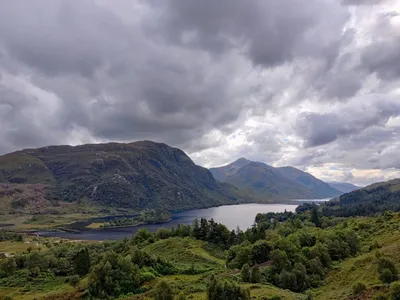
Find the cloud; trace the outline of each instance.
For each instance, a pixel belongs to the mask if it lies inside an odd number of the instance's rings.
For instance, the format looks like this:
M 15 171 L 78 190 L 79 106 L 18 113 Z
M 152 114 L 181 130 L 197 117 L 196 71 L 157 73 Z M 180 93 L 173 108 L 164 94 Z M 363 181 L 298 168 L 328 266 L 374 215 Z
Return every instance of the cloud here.
M 65 0 L 40 0 L 33 2 L 15 0 L 0 5 L 0 153 L 52 144 L 139 140 L 152 139 L 183 148 L 200 164 L 211 166 L 226 163 L 242 156 L 276 165 L 292 165 L 318 173 L 328 164 L 341 165 L 339 173 L 330 172 L 332 179 L 361 180 L 357 174 L 364 169 L 382 171 L 368 178 L 393 176 L 400 165 L 395 153 L 399 148 L 398 127 L 393 125 L 399 116 L 399 67 L 398 5 L 389 1 L 280 0 L 244 2 L 237 0 L 118 1 L 111 4 L 102 0 L 69 1 Z

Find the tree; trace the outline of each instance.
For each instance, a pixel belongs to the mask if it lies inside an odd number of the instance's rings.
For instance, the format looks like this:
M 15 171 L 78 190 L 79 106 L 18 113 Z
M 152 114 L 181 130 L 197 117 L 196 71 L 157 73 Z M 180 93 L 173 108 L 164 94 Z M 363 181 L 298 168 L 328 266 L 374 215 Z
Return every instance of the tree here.
M 385 283 L 389 283 L 394 281 L 398 279 L 398 271 L 395 265 L 395 264 L 390 258 L 386 257 L 380 257 L 378 260 L 378 272 L 380 276 L 379 276 L 381 281 Z
M 133 265 L 130 255 L 124 257 L 113 252 L 106 252 L 99 263 L 92 268 L 89 279 L 89 292 L 91 295 L 99 298 L 116 297 L 124 293 L 134 292 L 136 288 L 140 285 L 140 271 L 137 265 Z
M 311 212 L 311 222 L 315 224 L 316 227 L 321 227 L 321 220 L 320 213 L 318 209 L 319 208 L 315 206 L 315 208 L 314 206 Z
M 250 300 L 250 294 L 249 290 L 242 288 L 234 283 L 226 281 L 218 281 L 212 274 L 209 284 L 207 288 L 207 299 L 210 300 Z
M 79 250 L 74 259 L 74 267 L 75 271 L 79 276 L 83 276 L 89 273 L 91 265 L 90 257 L 89 252 L 87 248 L 86 248 Z
M 245 263 L 242 268 L 240 273 L 242 281 L 245 282 L 250 282 L 250 269 L 248 264 L 246 263 Z
M 173 300 L 173 293 L 172 289 L 166 281 L 162 280 L 157 284 L 157 285 L 155 288 L 154 295 L 154 299 L 157 300 Z
M 287 256 L 287 255 L 284 251 L 277 249 L 271 252 L 271 254 L 272 268 L 273 266 L 274 271 L 278 273 L 282 271 L 280 270 L 286 270 L 290 269 L 291 265 L 290 261 Z
M 261 279 L 260 269 L 258 265 L 256 265 L 251 269 L 251 273 L 250 278 L 252 283 L 258 283 L 262 280 Z
M 254 243 L 252 247 L 252 251 L 251 256 L 252 254 L 252 259 L 254 262 L 259 264 L 268 261 L 272 247 L 267 241 L 263 240 L 260 240 L 255 243 Z
M 17 270 L 17 265 L 16 260 L 12 257 L 7 259 L 1 264 L 1 270 L 6 274 L 10 274 Z

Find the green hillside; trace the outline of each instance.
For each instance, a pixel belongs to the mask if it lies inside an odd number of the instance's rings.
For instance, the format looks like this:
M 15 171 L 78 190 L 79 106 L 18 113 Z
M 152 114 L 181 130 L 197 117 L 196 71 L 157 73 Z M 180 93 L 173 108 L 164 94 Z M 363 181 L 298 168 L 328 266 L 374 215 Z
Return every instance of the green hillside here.
M 53 146 L 42 148 L 25 150 L 6 155 L 0 157 L 0 183 L 17 184 L 43 184 L 47 186 L 45 198 L 52 201 L 59 201 L 77 203 L 84 201 L 89 201 L 100 206 L 136 209 L 146 208 L 181 209 L 197 208 L 242 202 L 245 195 L 239 197 L 235 188 L 225 184 L 221 184 L 216 181 L 210 171 L 194 164 L 192 160 L 181 150 L 167 145 L 148 141 L 127 144 L 115 143 L 74 146 Z
M 334 218 L 322 216 L 317 212 L 296 214 L 292 212 L 259 214 L 256 218 L 256 226 L 245 231 L 229 231 L 224 225 L 203 219 L 190 226 L 182 225 L 174 229 L 161 228 L 153 234 L 142 228 L 131 238 L 113 242 L 82 242 L 44 238 L 38 238 L 0 230 L 0 250 L 10 257 L 0 256 L 0 299 L 87 299 L 192 299 L 225 300 L 224 295 L 230 295 L 228 299 L 245 300 L 255 299 L 262 300 L 304 300 L 312 299 L 321 300 L 390 299 L 399 278 L 400 258 L 400 214 L 389 212 L 373 217 Z M 158 298 L 164 294 L 169 298 Z
M 321 207 L 324 215 L 331 216 L 356 216 L 354 215 L 366 216 L 371 215 L 388 210 L 395 211 L 400 211 L 400 179 L 396 179 L 385 182 L 375 183 L 364 188 L 344 194 L 337 198 L 331 200 Z

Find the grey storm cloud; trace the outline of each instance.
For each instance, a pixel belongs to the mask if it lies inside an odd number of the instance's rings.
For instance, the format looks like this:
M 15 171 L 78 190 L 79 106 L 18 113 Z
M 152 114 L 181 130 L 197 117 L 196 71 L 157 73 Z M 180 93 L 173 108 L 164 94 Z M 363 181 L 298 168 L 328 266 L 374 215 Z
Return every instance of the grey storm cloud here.
M 339 138 L 362 133 L 364 130 L 374 126 L 385 126 L 390 117 L 396 117 L 400 115 L 400 102 L 396 99 L 388 99 L 387 97 L 379 95 L 372 95 L 359 98 L 357 102 L 342 107 L 337 112 L 321 113 L 305 113 L 299 114 L 296 123 L 296 129 L 298 134 L 304 139 L 306 147 L 312 147 L 319 146 L 330 143 Z M 363 102 L 360 106 L 358 102 Z
M 365 133 L 372 132 L 380 148 L 372 147 L 364 153 L 372 158 L 371 165 L 390 167 L 392 160 L 383 158 L 389 141 L 397 145 L 396 129 L 385 128 L 387 120 L 399 115 L 396 95 L 391 94 L 397 85 L 400 73 L 398 48 L 400 43 L 395 33 L 398 29 L 391 20 L 397 16 L 395 12 L 377 13 L 368 4 L 380 5 L 381 1 L 353 0 L 273 0 L 269 1 L 213 0 L 120 1 L 86 0 L 79 1 L 53 0 L 22 1 L 0 1 L 0 140 L 0 154 L 26 147 L 44 146 L 51 144 L 152 139 L 183 148 L 202 162 L 217 163 L 221 157 L 228 160 L 244 155 L 271 163 L 275 161 L 319 164 L 329 161 L 329 157 L 318 151 L 318 146 L 336 152 L 330 157 L 350 163 L 344 151 L 358 144 L 369 145 Z M 358 41 L 363 26 L 357 23 L 366 10 L 377 18 L 370 22 L 370 35 L 380 37 L 363 44 Z M 295 161 L 286 153 L 287 149 L 296 149 L 298 156 Z M 216 160 L 204 158 L 208 150 Z

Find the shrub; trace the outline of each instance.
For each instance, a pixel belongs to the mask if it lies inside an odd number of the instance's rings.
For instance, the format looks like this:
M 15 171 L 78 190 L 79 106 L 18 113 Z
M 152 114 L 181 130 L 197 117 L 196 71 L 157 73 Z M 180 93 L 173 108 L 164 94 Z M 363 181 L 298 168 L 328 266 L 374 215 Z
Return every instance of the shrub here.
M 173 293 L 172 289 L 166 281 L 162 280 L 157 285 L 155 289 L 154 298 L 156 300 L 173 300 Z
M 397 282 L 393 282 L 390 287 L 390 299 L 393 300 L 400 300 L 400 283 L 398 280 Z
M 394 281 L 395 279 L 395 277 L 391 270 L 387 268 L 385 268 L 380 274 L 380 280 L 384 283 L 390 283 Z
M 246 264 L 248 263 L 244 264 L 241 270 L 241 273 L 240 273 L 242 281 L 245 282 L 250 282 L 250 269 L 248 264 Z
M 141 272 L 140 275 L 140 280 L 141 282 L 145 282 L 150 281 L 155 279 L 156 277 L 152 272 L 146 271 L 145 272 Z
M 375 295 L 373 299 L 374 300 L 386 300 L 388 299 L 388 295 L 387 297 L 384 293 L 380 293 L 380 294 Z
M 80 280 L 79 276 L 75 274 L 76 275 L 69 276 L 68 278 L 68 282 L 71 286 L 76 287 L 78 284 Z
M 251 270 L 251 272 L 250 279 L 252 283 L 258 283 L 262 280 L 261 279 L 260 269 L 258 265 L 254 266 Z
M 389 283 L 398 279 L 398 271 L 393 261 L 390 259 L 386 257 L 380 257 L 378 260 L 378 271 L 380 276 L 380 280 L 385 283 Z
M 356 295 L 361 294 L 365 289 L 366 291 L 366 287 L 365 284 L 361 283 L 362 282 L 359 282 L 355 283 L 352 287 L 353 294 Z

